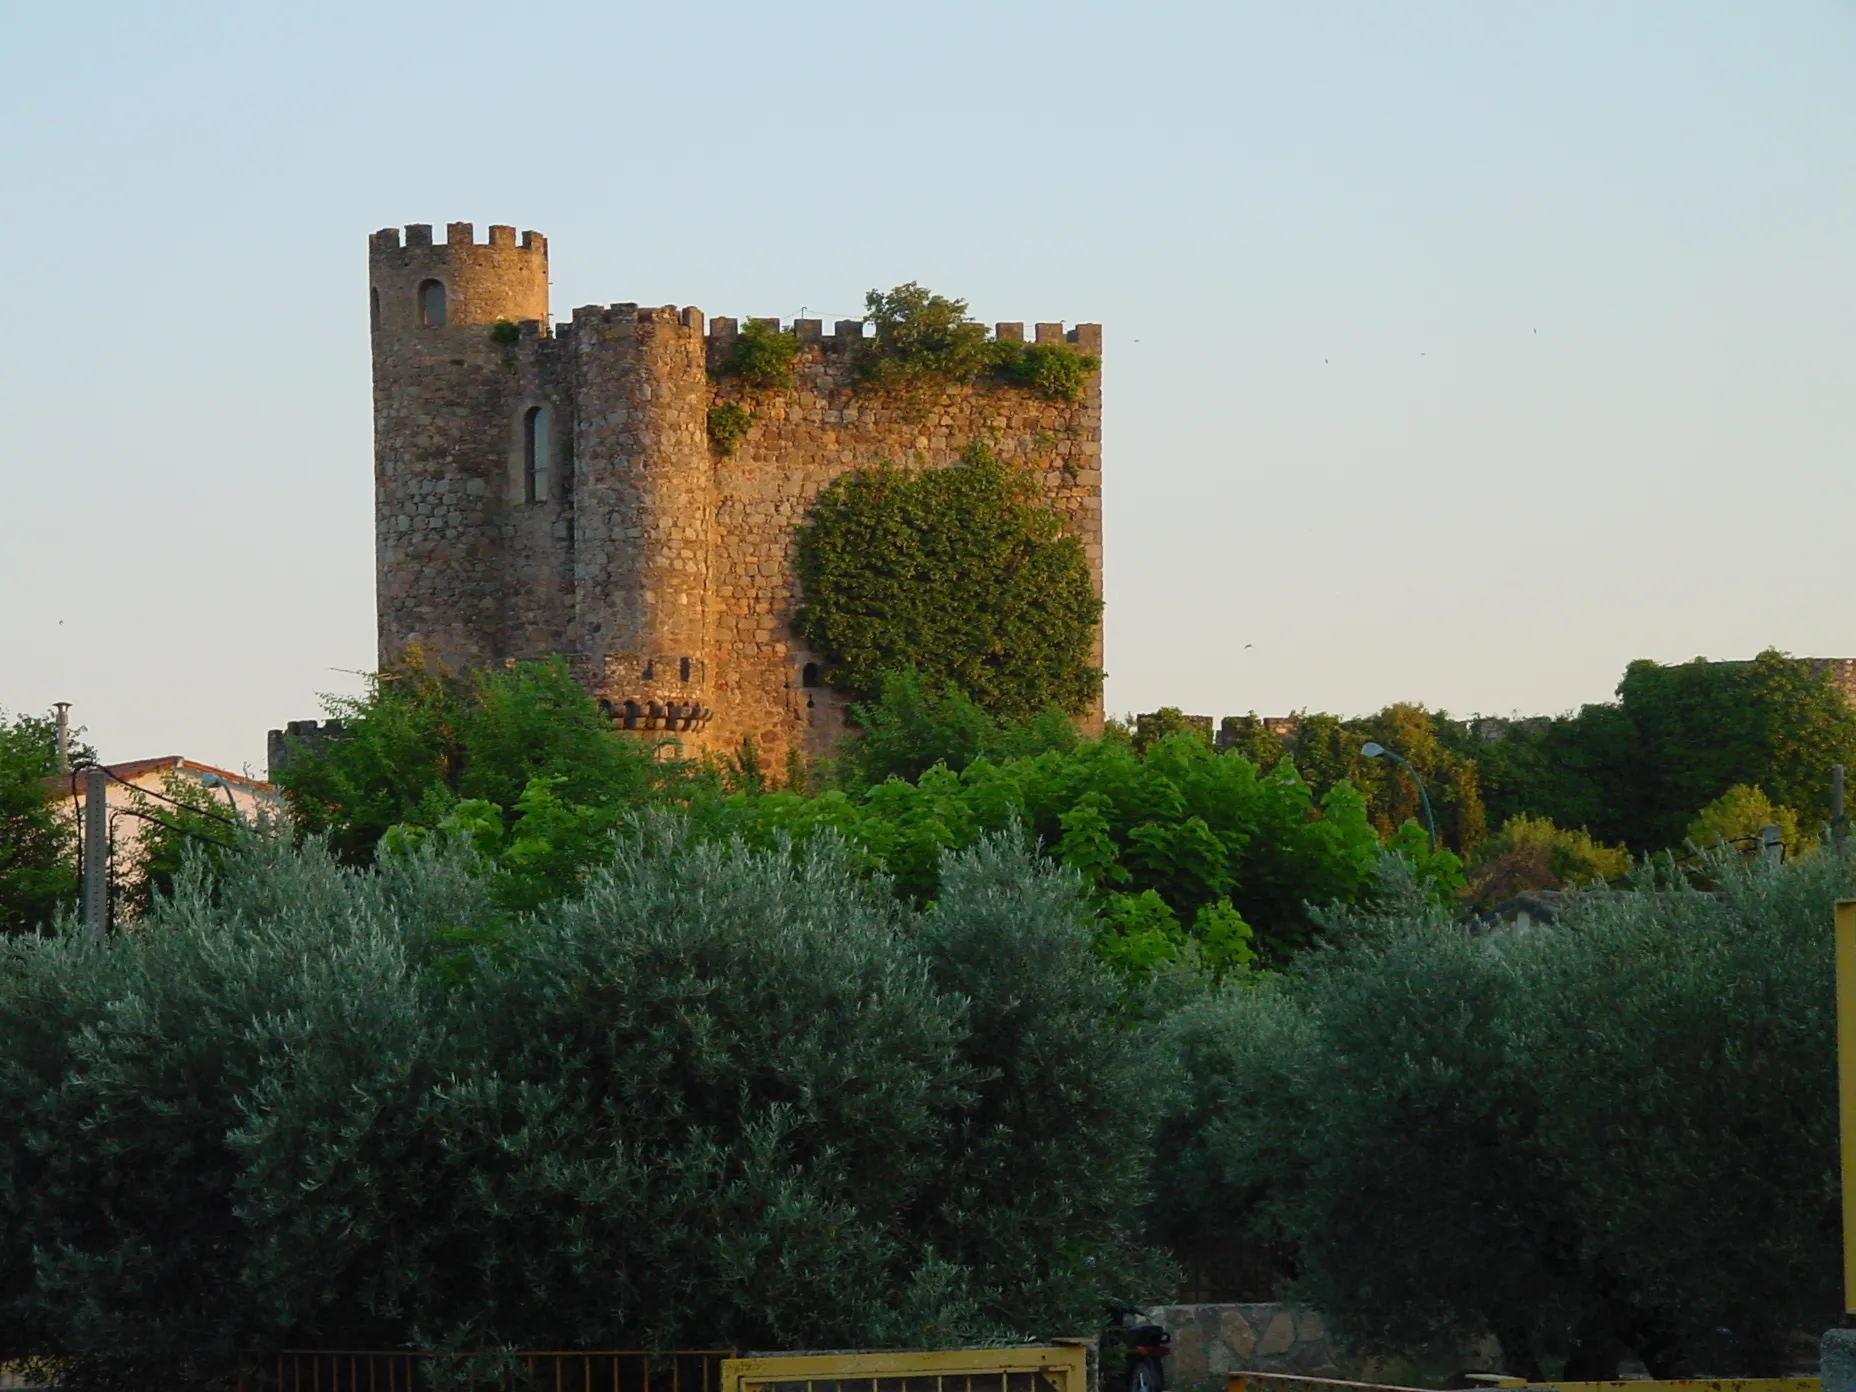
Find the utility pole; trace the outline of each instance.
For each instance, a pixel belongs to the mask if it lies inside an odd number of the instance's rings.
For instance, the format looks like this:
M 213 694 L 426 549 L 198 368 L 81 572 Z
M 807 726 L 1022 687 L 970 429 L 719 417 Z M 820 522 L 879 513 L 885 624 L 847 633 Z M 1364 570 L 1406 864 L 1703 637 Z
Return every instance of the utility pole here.
M 1832 766 L 1832 811 L 1831 828 L 1834 848 L 1841 853 L 1847 837 L 1847 820 L 1845 812 L 1845 767 L 1841 762 Z
M 1782 858 L 1782 844 L 1780 827 L 1774 823 L 1768 823 L 1759 828 L 1759 834 L 1763 861 L 1769 865 L 1778 865 Z
M 85 926 L 101 941 L 106 937 L 109 890 L 109 854 L 107 790 L 109 774 L 101 768 L 94 767 L 84 770 L 83 859 L 82 907 Z
M 1842 1326 L 1826 1330 L 1819 1345 L 1823 1392 L 1852 1392 L 1856 1387 L 1856 1328 L 1848 1327 L 1856 1313 L 1856 900 L 1838 900 L 1834 907 L 1834 966 L 1840 1145 L 1840 1162 L 1845 1320 Z

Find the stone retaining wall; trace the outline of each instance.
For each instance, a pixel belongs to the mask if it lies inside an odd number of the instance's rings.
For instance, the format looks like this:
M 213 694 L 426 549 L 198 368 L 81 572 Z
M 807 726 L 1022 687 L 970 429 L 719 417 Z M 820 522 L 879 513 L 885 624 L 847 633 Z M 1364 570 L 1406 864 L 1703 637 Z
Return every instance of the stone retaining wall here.
M 1148 1314 L 1172 1336 L 1173 1355 L 1168 1361 L 1167 1380 L 1170 1387 L 1223 1389 L 1226 1375 L 1233 1371 L 1270 1372 L 1421 1387 L 1434 1386 L 1448 1373 L 1460 1370 L 1492 1371 L 1500 1367 L 1500 1343 L 1488 1336 L 1455 1346 L 1412 1350 L 1407 1356 L 1393 1359 L 1355 1357 L 1332 1340 L 1322 1315 L 1304 1307 L 1275 1303 L 1176 1305 L 1152 1308 Z
M 1166 1374 L 1170 1385 L 1184 1388 L 1220 1383 L 1231 1370 L 1252 1370 L 1340 1378 L 1342 1371 L 1322 1317 L 1314 1311 L 1274 1303 L 1181 1305 L 1153 1308 L 1148 1314 L 1171 1334 L 1173 1354 Z

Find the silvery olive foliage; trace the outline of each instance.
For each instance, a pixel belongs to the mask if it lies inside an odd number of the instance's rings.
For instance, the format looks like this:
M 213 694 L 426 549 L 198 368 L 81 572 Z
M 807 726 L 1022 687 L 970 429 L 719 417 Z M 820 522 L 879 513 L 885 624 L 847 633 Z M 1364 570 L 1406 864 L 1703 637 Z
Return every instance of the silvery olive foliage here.
M 1565 1377 L 1604 1377 L 1633 1354 L 1656 1374 L 1779 1374 L 1789 1333 L 1822 1329 L 1839 1311 L 1832 902 L 1856 887 L 1851 861 L 1826 847 L 1779 868 L 1725 853 L 1708 863 L 1702 889 L 1670 860 L 1639 866 L 1629 887 L 1574 894 L 1556 923 L 1487 928 L 1454 920 L 1410 897 L 1387 896 L 1379 912 L 1328 912 L 1330 950 L 1299 958 L 1297 976 L 1190 1004 L 1166 1025 L 1170 1051 L 1183 1080 L 1160 1125 L 1155 1218 L 1163 1231 L 1221 1222 L 1247 1238 L 1290 1244 L 1299 1265 L 1299 1289 L 1359 1348 L 1398 1349 L 1496 1332 L 1508 1370 L 1533 1375 L 1564 1360 Z
M 256 842 L 206 874 L 195 866 L 138 928 L 101 947 L 73 931 L 0 943 L 0 1357 L 61 1353 L 186 1384 L 225 1377 L 240 1351 L 270 1347 L 789 1347 L 927 1343 L 1086 1330 L 1118 1260 L 1140 1260 L 1122 1230 L 1143 1175 L 1145 1119 L 1126 1104 L 1139 1043 L 1108 1022 L 1121 982 L 1089 949 L 1093 932 L 1079 879 L 995 838 L 948 858 L 936 904 L 914 911 L 822 835 L 801 851 L 694 839 L 675 817 L 639 820 L 578 894 L 521 917 L 495 905 L 468 854 L 422 848 L 355 870 L 318 847 Z

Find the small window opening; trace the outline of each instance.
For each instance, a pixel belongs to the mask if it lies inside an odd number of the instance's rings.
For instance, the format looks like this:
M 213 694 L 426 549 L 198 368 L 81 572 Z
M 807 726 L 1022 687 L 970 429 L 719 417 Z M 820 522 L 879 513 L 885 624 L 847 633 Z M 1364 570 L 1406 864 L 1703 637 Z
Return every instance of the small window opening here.
M 809 689 L 821 687 L 822 683 L 819 664 L 815 662 L 807 662 L 802 669 L 802 686 Z
M 443 327 L 447 321 L 446 293 L 443 286 L 438 280 L 426 280 L 418 287 L 418 307 L 420 322 L 424 327 Z
M 648 660 L 642 669 L 641 679 L 647 681 L 655 679 L 655 665 L 654 660 Z
M 378 330 L 381 320 L 380 297 L 378 287 L 370 287 L 370 324 L 372 328 Z
M 545 501 L 549 496 L 548 462 L 549 434 L 546 407 L 530 407 L 524 415 L 523 428 L 524 456 L 524 497 L 527 502 Z
M 684 683 L 688 683 L 691 679 L 692 661 L 689 657 L 684 657 L 679 660 L 679 680 Z

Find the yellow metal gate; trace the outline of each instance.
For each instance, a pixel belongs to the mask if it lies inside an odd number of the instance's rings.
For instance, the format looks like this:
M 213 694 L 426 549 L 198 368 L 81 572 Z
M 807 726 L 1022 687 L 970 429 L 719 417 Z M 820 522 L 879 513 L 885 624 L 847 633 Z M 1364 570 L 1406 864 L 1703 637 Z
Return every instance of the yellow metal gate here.
M 728 1359 L 721 1364 L 720 1392 L 1090 1392 L 1087 1340 L 1064 1344 L 928 1351 L 777 1354 Z

